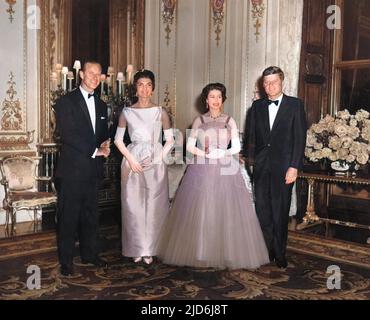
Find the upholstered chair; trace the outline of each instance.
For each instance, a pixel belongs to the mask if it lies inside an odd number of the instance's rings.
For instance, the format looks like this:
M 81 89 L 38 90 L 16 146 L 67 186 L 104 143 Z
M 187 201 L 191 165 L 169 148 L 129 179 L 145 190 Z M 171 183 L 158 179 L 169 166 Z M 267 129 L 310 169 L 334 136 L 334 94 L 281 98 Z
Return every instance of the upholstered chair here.
M 11 234 L 13 234 L 16 227 L 16 213 L 20 210 L 33 210 L 35 227 L 37 223 L 37 213 L 43 206 L 56 205 L 57 201 L 56 191 L 52 183 L 52 192 L 39 192 L 37 187 L 38 181 L 51 181 L 51 177 L 41 177 L 37 176 L 38 159 L 22 156 L 16 156 L 14 157 L 6 157 L 0 160 L 0 168 L 2 177 L 1 182 L 5 189 L 5 197 L 3 201 L 3 207 L 6 212 L 6 228 L 7 232 L 10 225 Z

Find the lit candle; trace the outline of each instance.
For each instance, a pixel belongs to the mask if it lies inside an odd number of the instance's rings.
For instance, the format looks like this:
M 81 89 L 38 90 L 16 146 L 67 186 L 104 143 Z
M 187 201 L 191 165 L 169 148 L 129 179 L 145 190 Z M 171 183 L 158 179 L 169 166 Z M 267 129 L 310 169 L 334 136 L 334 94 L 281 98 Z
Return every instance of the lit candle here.
M 65 92 L 67 88 L 67 81 L 68 67 L 65 67 L 65 65 L 62 69 L 61 74 L 62 72 L 63 78 L 63 84 L 62 88 Z
M 57 72 L 52 72 L 51 75 L 51 81 L 52 83 L 51 90 L 55 91 L 57 88 L 57 83 L 58 79 Z
M 109 66 L 107 72 L 108 75 L 114 74 L 114 68 L 111 66 Z
M 101 83 L 101 96 L 105 95 L 104 94 L 104 83 L 106 79 L 106 75 L 104 74 L 102 74 L 101 77 L 100 81 Z
M 107 73 L 108 74 L 110 79 L 109 81 L 108 88 L 111 87 L 112 87 L 113 95 L 114 93 L 114 69 L 111 65 L 110 67 L 109 65 Z
M 74 79 L 74 75 L 72 71 L 69 71 L 68 74 L 67 78 L 69 82 L 69 91 L 72 91 L 72 80 Z
M 57 63 L 55 68 L 57 75 L 57 85 L 61 85 L 61 78 L 62 64 L 58 63 Z
M 79 60 L 75 60 L 73 68 L 74 69 L 76 70 L 76 87 L 77 87 L 79 80 L 79 71 L 81 68 L 81 62 Z
M 132 76 L 134 69 L 132 64 L 129 64 L 126 69 L 127 79 L 127 81 L 128 85 L 132 84 Z
M 117 76 L 118 86 L 118 91 L 120 97 L 122 93 L 122 82 L 124 81 L 124 77 L 123 72 L 118 72 Z
M 108 76 L 106 77 L 107 91 L 108 96 L 110 92 L 111 77 L 112 76 Z

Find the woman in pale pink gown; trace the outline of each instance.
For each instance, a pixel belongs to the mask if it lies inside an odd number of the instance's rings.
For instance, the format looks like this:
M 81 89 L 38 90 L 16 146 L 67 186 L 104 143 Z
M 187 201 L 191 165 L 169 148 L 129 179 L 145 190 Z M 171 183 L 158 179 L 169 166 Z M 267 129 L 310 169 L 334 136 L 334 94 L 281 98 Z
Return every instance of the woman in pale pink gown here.
M 222 112 L 222 105 L 226 98 L 226 88 L 222 84 L 214 83 L 208 85 L 203 89 L 202 98 L 209 111 L 205 114 L 196 118 L 192 126 L 192 131 L 187 143 L 187 151 L 196 156 L 193 164 L 189 164 L 175 196 L 171 211 L 165 224 L 158 243 L 158 257 L 166 264 L 184 266 L 225 268 L 234 269 L 243 268 L 254 269 L 269 262 L 268 254 L 258 219 L 256 215 L 251 190 L 247 188 L 238 159 L 240 148 L 238 129 L 233 118 Z M 231 148 L 227 147 L 231 141 Z
M 134 83 L 139 101 L 131 107 L 124 108 L 120 117 L 114 143 L 123 155 L 121 170 L 122 231 L 122 254 L 133 259 L 137 263 L 143 260 L 146 264 L 150 264 L 157 252 L 155 246 L 161 229 L 169 210 L 169 192 L 167 167 L 163 160 L 173 145 L 173 135 L 168 114 L 164 108 L 154 105 L 151 98 L 155 85 L 154 74 L 148 70 L 141 70 L 134 75 Z M 126 127 L 129 133 L 132 143 L 126 147 L 123 140 Z M 164 132 L 166 143 L 162 148 L 162 128 Z

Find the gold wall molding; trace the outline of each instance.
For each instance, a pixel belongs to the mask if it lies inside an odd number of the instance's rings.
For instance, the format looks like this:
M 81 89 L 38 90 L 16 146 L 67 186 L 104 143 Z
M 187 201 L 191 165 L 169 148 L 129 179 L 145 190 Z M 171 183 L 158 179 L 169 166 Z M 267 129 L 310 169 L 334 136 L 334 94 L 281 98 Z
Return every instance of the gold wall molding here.
M 29 146 L 34 140 L 34 134 L 35 130 L 31 130 L 33 131 L 29 131 L 25 134 L 21 135 L 21 136 L 17 134 L 18 135 L 1 136 L 0 139 L 0 157 L 6 154 L 13 154 L 14 151 L 22 151 L 22 155 L 25 155 L 24 150 L 28 154 L 31 149 Z M 32 151 L 32 155 L 36 152 Z
M 13 72 L 10 72 L 9 77 L 8 83 L 8 88 L 6 92 L 7 98 L 5 98 L 2 104 L 2 108 L 1 129 L 3 131 L 22 131 L 24 124 L 24 120 L 22 115 L 22 111 L 21 104 L 18 98 L 16 98 L 17 94 L 15 87 L 16 83 L 15 84 Z
M 254 34 L 256 38 L 256 42 L 258 42 L 260 34 L 260 29 L 262 25 L 260 21 L 260 17 L 262 19 L 264 16 L 265 9 L 265 5 L 263 2 L 263 0 L 251 0 L 252 8 L 251 13 L 252 11 L 252 18 L 253 18 L 255 22 L 254 24 L 255 32 Z
M 217 46 L 219 46 L 219 43 L 221 39 L 220 36 L 221 33 L 225 14 L 224 9 L 225 0 L 210 0 L 211 7 L 213 12 L 213 22 L 215 29 L 214 31 L 216 35 L 216 38 L 215 38 Z
M 9 19 L 11 23 L 12 23 L 14 19 L 13 14 L 14 16 L 15 12 L 13 8 L 13 7 L 16 3 L 16 0 L 6 0 L 7 4 L 8 2 L 9 7 L 6 11 L 9 15 Z
M 167 41 L 167 45 L 169 45 L 169 40 L 171 39 L 170 34 L 172 30 L 172 25 L 174 20 L 175 14 L 175 9 L 177 4 L 177 0 L 162 0 L 162 19 L 165 26 L 166 37 L 165 38 Z
M 55 64 L 55 44 L 55 29 L 53 26 L 54 21 L 52 18 L 51 5 L 51 1 L 40 1 L 41 13 L 40 47 L 40 121 L 38 142 L 52 142 L 51 115 L 51 110 L 50 105 L 51 101 L 50 92 L 50 74 Z
M 175 108 L 172 106 L 170 96 L 169 85 L 167 84 L 165 88 L 164 95 L 164 101 L 163 99 L 164 104 L 163 105 L 164 107 L 167 111 L 170 117 L 172 122 L 173 122 L 176 116 Z

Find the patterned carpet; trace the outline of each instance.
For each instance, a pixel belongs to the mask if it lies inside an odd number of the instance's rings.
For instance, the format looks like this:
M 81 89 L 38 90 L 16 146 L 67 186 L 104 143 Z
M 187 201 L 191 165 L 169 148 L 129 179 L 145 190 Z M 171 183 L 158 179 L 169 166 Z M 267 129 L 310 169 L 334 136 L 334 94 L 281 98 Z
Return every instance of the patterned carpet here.
M 39 235 L 20 237 L 0 241 L 0 299 L 7 300 L 39 299 L 46 300 L 78 299 L 89 300 L 142 300 L 146 299 L 165 300 L 226 300 L 230 299 L 275 300 L 370 300 L 370 263 L 364 257 L 359 265 L 350 265 L 343 254 L 336 259 L 325 259 L 330 257 L 323 241 L 317 241 L 316 246 L 308 253 L 309 241 L 302 235 L 291 233 L 289 237 L 288 266 L 286 270 L 279 269 L 273 265 L 266 265 L 255 271 L 242 270 L 228 271 L 219 271 L 211 269 L 182 268 L 165 265 L 157 261 L 150 266 L 132 263 L 129 259 L 121 257 L 119 249 L 119 235 L 116 227 L 104 227 L 101 233 L 102 257 L 109 261 L 109 267 L 105 269 L 84 266 L 79 263 L 79 257 L 74 260 L 75 273 L 74 277 L 64 277 L 59 274 L 59 268 L 57 260 L 55 236 L 52 232 Z M 29 265 L 37 265 L 41 270 L 41 289 L 30 291 L 27 287 L 27 278 L 31 275 L 26 272 Z M 337 265 L 341 272 L 341 290 L 332 290 L 327 288 L 328 277 L 332 274 L 326 272 L 329 265 Z M 350 250 L 345 245 L 343 252 Z M 330 253 L 336 251 L 332 247 Z M 329 242 L 329 246 L 334 244 Z

